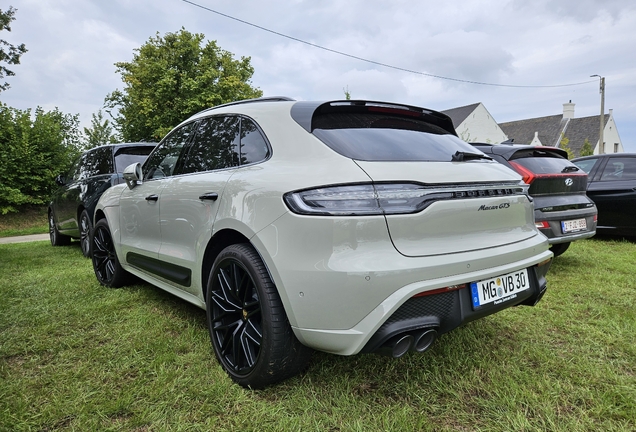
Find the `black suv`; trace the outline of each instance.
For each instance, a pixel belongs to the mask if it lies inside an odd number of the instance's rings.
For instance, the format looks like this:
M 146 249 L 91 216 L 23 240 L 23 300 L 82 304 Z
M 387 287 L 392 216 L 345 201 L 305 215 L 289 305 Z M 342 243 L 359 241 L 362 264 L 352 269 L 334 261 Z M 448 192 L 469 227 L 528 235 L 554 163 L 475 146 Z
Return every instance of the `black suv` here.
M 470 143 L 477 149 L 520 174 L 525 182 L 530 185 L 529 193 L 534 199 L 535 226 L 548 238 L 551 251 L 557 256 L 565 252 L 572 241 L 594 236 L 596 231 L 597 210 L 593 202 L 586 196 L 587 174 L 567 159 L 567 154 L 564 150 L 553 147 L 522 145 L 514 145 L 506 142 L 501 144 Z
M 636 153 L 615 153 L 589 156 L 573 159 L 572 162 L 588 173 L 587 195 L 595 202 L 599 212 L 598 229 L 604 234 L 608 234 L 628 236 L 636 236 Z
M 109 187 L 124 182 L 122 174 L 126 166 L 136 162 L 143 162 L 155 147 L 157 143 L 125 143 L 100 146 L 82 153 L 67 176 L 58 176 L 55 181 L 61 186 L 53 195 L 49 205 L 48 214 L 50 239 L 53 246 L 69 245 L 72 238 L 80 239 L 80 243 L 83 255 L 88 257 L 90 253 L 90 243 L 89 238 L 95 206 L 100 197 Z

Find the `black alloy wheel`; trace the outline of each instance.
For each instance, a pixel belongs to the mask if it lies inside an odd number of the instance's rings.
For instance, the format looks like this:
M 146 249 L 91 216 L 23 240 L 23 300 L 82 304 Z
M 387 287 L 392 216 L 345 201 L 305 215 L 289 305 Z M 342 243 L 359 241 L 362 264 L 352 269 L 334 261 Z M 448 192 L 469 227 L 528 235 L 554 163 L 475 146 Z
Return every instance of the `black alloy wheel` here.
M 307 364 L 311 356 L 312 350 L 302 345 L 293 334 L 276 288 L 259 256 L 251 246 L 246 244 L 237 244 L 224 249 L 216 259 L 208 281 L 208 288 L 206 297 L 208 324 L 214 350 L 219 361 L 230 377 L 240 385 L 254 389 L 261 388 L 299 373 Z
M 255 284 L 248 272 L 239 261 L 232 259 L 226 259 L 217 267 L 215 288 L 212 292 L 213 308 L 214 312 L 213 329 L 215 341 L 218 346 L 222 360 L 226 366 L 238 375 L 246 375 L 253 370 L 259 355 L 263 338 L 262 331 L 262 324 L 261 305 Z
M 123 286 L 129 283 L 131 279 L 131 275 L 121 267 L 116 253 L 114 244 L 108 224 L 106 219 L 102 219 L 96 223 L 91 236 L 91 249 L 92 261 L 95 274 L 98 280 L 101 284 L 109 287 L 116 288 Z
M 71 244 L 71 237 L 64 235 L 60 234 L 55 225 L 55 221 L 52 209 L 50 210 L 48 215 L 49 227 L 50 243 L 51 241 L 52 246 L 65 246 Z
M 90 257 L 90 244 L 91 222 L 90 218 L 87 211 L 83 210 L 80 216 L 79 222 L 80 236 L 80 244 L 82 252 L 85 257 Z

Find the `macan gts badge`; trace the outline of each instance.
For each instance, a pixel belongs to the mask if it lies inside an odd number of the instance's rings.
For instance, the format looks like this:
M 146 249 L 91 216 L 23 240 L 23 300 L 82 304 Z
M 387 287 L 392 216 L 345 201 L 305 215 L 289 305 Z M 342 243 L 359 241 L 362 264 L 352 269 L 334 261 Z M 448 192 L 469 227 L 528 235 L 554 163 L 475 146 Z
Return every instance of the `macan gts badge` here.
M 368 101 L 299 102 L 286 98 L 262 98 L 210 108 L 185 120 L 164 138 L 144 163 L 130 165 L 125 172 L 126 183 L 108 189 L 97 205 L 91 242 L 94 271 L 101 284 L 115 288 L 129 283 L 132 274 L 206 310 L 207 324 L 215 356 L 230 378 L 244 387 L 260 388 L 291 377 L 305 370 L 314 349 L 344 356 L 377 352 L 398 358 L 410 351 L 425 352 L 437 337 L 467 323 L 513 306 L 538 304 L 546 289 L 546 276 L 552 257 L 546 238 L 536 229 L 528 187 L 518 175 L 458 138 L 449 117 L 431 110 L 402 104 Z

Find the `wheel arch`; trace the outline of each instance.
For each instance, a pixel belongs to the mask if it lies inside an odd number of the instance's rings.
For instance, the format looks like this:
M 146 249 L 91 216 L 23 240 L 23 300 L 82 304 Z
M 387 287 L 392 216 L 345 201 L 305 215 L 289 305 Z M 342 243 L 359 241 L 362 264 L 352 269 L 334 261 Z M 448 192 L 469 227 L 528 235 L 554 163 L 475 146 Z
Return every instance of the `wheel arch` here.
M 78 223 L 79 226 L 79 224 L 80 218 L 83 211 L 86 210 L 87 210 L 83 203 L 80 203 L 78 206 L 76 215 Z M 89 218 L 90 216 L 90 211 L 89 213 Z M 93 223 L 93 221 L 90 222 Z
M 207 279 L 216 258 L 221 252 L 225 248 L 234 244 L 247 243 L 254 247 L 248 238 L 238 231 L 229 228 L 225 228 L 215 233 L 209 241 L 206 247 L 203 258 L 201 268 L 201 286 L 204 300 L 207 295 Z
M 95 224 L 100 220 L 106 218 L 106 216 L 102 209 L 97 209 L 94 214 L 93 221 L 94 225 Z

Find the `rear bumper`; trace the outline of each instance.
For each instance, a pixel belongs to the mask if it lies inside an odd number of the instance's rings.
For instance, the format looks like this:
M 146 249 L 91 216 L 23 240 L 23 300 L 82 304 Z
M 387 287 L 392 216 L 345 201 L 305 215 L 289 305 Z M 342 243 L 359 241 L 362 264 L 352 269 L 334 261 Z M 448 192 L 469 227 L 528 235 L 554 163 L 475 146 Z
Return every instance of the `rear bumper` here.
M 571 242 L 577 240 L 593 237 L 596 233 L 596 223 L 594 219 L 598 211 L 594 208 L 573 211 L 551 212 L 542 212 L 535 209 L 535 223 L 547 222 L 550 228 L 539 228 L 539 231 L 547 237 L 550 245 Z M 576 219 L 585 219 L 587 228 L 585 230 L 567 233 L 563 233 L 561 222 L 574 220 Z
M 416 340 L 423 331 L 434 330 L 439 335 L 446 333 L 464 324 L 487 316 L 513 306 L 522 305 L 528 305 L 533 306 L 539 302 L 547 290 L 546 274 L 551 262 L 528 268 L 531 288 L 498 305 L 492 303 L 481 307 L 476 310 L 472 306 L 470 286 L 456 291 L 421 297 L 414 297 L 408 300 L 385 321 L 365 345 L 361 352 L 375 352 L 396 338 L 411 334 Z
M 319 350 L 342 355 L 352 355 L 361 352 L 373 352 L 380 348 L 388 341 L 397 335 L 410 332 L 416 333 L 429 328 L 435 329 L 439 334 L 448 332 L 461 325 L 516 305 L 535 305 L 545 293 L 547 285 L 545 278 L 549 265 L 536 265 L 550 259 L 553 254 L 549 251 L 544 251 L 526 260 L 457 276 L 413 283 L 403 287 L 396 291 L 370 312 L 352 328 L 341 330 L 337 329 L 293 328 L 296 335 L 303 344 Z M 413 295 L 424 290 L 429 286 L 447 286 L 481 280 L 498 275 L 502 275 L 526 267 L 533 286 L 515 298 L 498 305 L 488 305 L 473 311 L 469 287 L 447 293 L 413 298 Z

